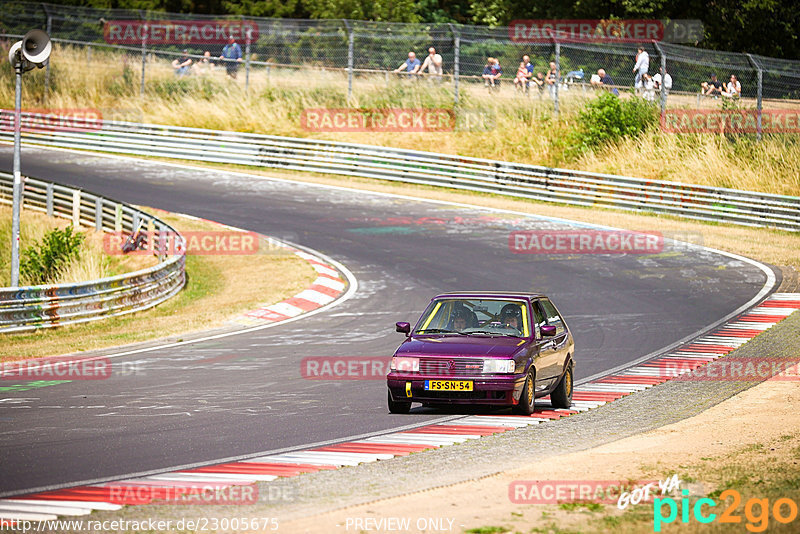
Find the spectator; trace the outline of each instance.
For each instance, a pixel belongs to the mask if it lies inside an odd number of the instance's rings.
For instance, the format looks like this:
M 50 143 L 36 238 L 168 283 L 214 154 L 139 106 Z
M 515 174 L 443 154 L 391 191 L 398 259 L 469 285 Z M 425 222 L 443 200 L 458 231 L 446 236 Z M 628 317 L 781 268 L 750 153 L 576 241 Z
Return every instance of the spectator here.
M 516 75 L 513 81 L 516 90 L 525 92 L 527 88 L 529 72 L 526 66 L 524 61 L 520 61 Z
M 539 96 L 541 99 L 546 83 L 545 78 L 543 72 L 539 71 L 536 76 L 531 78 L 530 83 L 536 86 L 539 90 Z
M 593 75 L 591 79 L 591 84 L 596 87 L 609 86 L 613 86 L 614 82 L 612 78 L 607 74 L 605 70 L 601 68 L 597 71 L 597 75 Z M 611 91 L 615 96 L 619 96 L 619 92 L 616 87 L 611 87 Z
M 209 51 L 205 51 L 202 59 L 194 63 L 192 66 L 193 71 L 197 74 L 202 76 L 206 75 L 214 69 L 214 65 L 211 60 L 211 55 Z
M 436 52 L 434 47 L 429 47 L 429 54 L 420 67 L 420 71 L 424 71 L 427 67 L 429 75 L 440 83 L 443 72 L 443 60 L 441 55 Z
M 653 102 L 655 101 L 655 85 L 651 76 L 647 73 L 643 75 L 642 84 L 643 82 L 644 93 L 643 98 L 648 101 Z
M 396 69 L 392 72 L 399 73 L 403 71 L 407 72 L 410 79 L 414 79 L 420 70 L 421 66 L 421 62 L 416 57 L 415 53 L 413 51 L 408 53 L 408 59 L 405 61 Z
M 240 45 L 235 40 L 234 36 L 231 35 L 228 40 L 228 44 L 223 48 L 221 58 L 225 63 L 227 75 L 233 79 L 236 79 L 239 65 L 242 61 L 242 51 Z
M 533 74 L 534 68 L 533 64 L 530 62 L 530 58 L 527 54 L 522 57 L 522 60 L 525 65 L 527 71 L 526 78 L 526 91 L 530 86 L 530 84 L 534 76 Z
M 487 59 L 487 63 L 484 68 L 482 76 L 485 81 L 485 86 L 496 89 L 499 88 L 500 82 L 499 78 L 502 76 L 502 70 L 499 64 L 499 60 L 495 58 L 489 57 Z
M 717 80 L 716 74 L 711 74 L 709 82 L 703 82 L 701 85 L 701 93 L 707 96 L 715 96 L 722 94 L 722 83 Z
M 665 72 L 662 66 L 659 73 L 656 73 L 653 77 L 654 86 L 657 91 L 664 91 L 668 94 L 672 87 L 672 78 L 670 74 Z M 663 74 L 663 86 L 662 83 L 662 72 Z
M 188 73 L 193 61 L 189 56 L 188 50 L 184 50 L 181 56 L 172 61 L 172 65 L 176 76 L 182 76 Z
M 741 85 L 736 76 L 732 74 L 729 82 L 727 85 L 726 90 L 723 94 L 724 96 L 732 98 L 739 98 L 741 95 Z
M 550 62 L 549 66 L 549 70 L 545 80 L 550 92 L 551 97 L 555 98 L 555 94 L 556 88 L 559 78 L 559 73 L 557 68 L 555 62 Z
M 649 54 L 645 51 L 643 46 L 639 46 L 637 55 L 636 56 L 636 62 L 633 71 L 635 74 L 635 81 L 634 86 L 637 91 L 641 89 L 643 85 L 642 81 L 643 75 L 648 73 L 649 67 Z

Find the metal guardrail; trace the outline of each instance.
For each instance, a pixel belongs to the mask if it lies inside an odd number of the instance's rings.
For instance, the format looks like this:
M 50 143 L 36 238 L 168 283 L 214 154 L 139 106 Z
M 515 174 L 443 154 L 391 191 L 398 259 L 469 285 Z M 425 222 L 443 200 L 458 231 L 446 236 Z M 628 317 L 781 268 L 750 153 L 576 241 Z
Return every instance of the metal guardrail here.
M 23 332 L 49 327 L 86 322 L 148 309 L 166 300 L 179 292 L 185 284 L 185 255 L 159 256 L 159 263 L 152 267 L 134 272 L 87 282 L 50 285 L 0 288 L 0 333 Z M 170 239 L 182 239 L 174 228 L 157 218 L 126 204 L 114 201 L 74 188 L 32 178 L 24 178 L 23 209 L 39 211 L 48 215 L 70 219 L 75 227 L 93 228 L 97 231 L 120 232 L 131 232 L 141 224 L 142 228 L 151 229 L 154 237 L 149 244 L 155 254 L 168 249 Z M 13 175 L 0 172 L 0 203 L 12 204 Z
M 789 196 L 552 168 L 533 165 L 394 148 L 319 140 L 125 122 L 106 122 L 90 128 L 69 130 L 52 128 L 23 132 L 23 141 L 29 144 L 115 153 L 245 165 L 362 177 L 491 193 L 578 206 L 592 206 L 658 213 L 703 220 L 800 231 L 800 197 Z M 5 111 L 0 114 L 0 124 L 10 124 L 12 113 Z M 11 134 L 7 128 L 0 128 L 0 140 L 11 140 Z

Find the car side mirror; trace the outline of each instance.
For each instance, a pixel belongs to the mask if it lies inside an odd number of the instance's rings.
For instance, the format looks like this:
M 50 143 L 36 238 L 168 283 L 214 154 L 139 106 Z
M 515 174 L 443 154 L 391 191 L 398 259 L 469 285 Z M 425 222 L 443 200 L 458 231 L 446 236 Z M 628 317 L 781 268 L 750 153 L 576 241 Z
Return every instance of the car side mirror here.
M 555 326 L 551 325 L 544 325 L 540 327 L 541 336 L 546 337 L 552 337 L 556 335 L 557 329 Z
M 410 333 L 410 323 L 406 322 L 397 322 L 396 325 L 396 331 L 402 333 L 406 334 L 408 336 Z

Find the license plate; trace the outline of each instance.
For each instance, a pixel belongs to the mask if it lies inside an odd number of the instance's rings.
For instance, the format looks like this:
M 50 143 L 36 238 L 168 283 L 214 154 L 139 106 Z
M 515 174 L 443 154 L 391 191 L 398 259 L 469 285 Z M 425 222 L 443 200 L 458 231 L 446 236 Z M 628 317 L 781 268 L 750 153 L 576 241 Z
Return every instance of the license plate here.
M 432 391 L 473 391 L 473 381 L 466 381 L 462 380 L 458 381 L 444 380 L 426 380 L 424 383 L 424 389 Z

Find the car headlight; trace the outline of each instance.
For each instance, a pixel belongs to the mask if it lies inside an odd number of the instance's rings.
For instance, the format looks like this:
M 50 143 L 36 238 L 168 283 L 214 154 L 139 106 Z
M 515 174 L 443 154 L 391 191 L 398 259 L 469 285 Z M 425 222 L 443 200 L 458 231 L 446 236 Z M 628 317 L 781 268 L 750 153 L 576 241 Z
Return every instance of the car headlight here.
M 393 357 L 390 366 L 390 370 L 394 371 L 407 372 L 419 372 L 419 358 L 407 357 Z
M 509 359 L 485 359 L 483 365 L 483 373 L 514 373 L 516 368 L 516 361 Z

